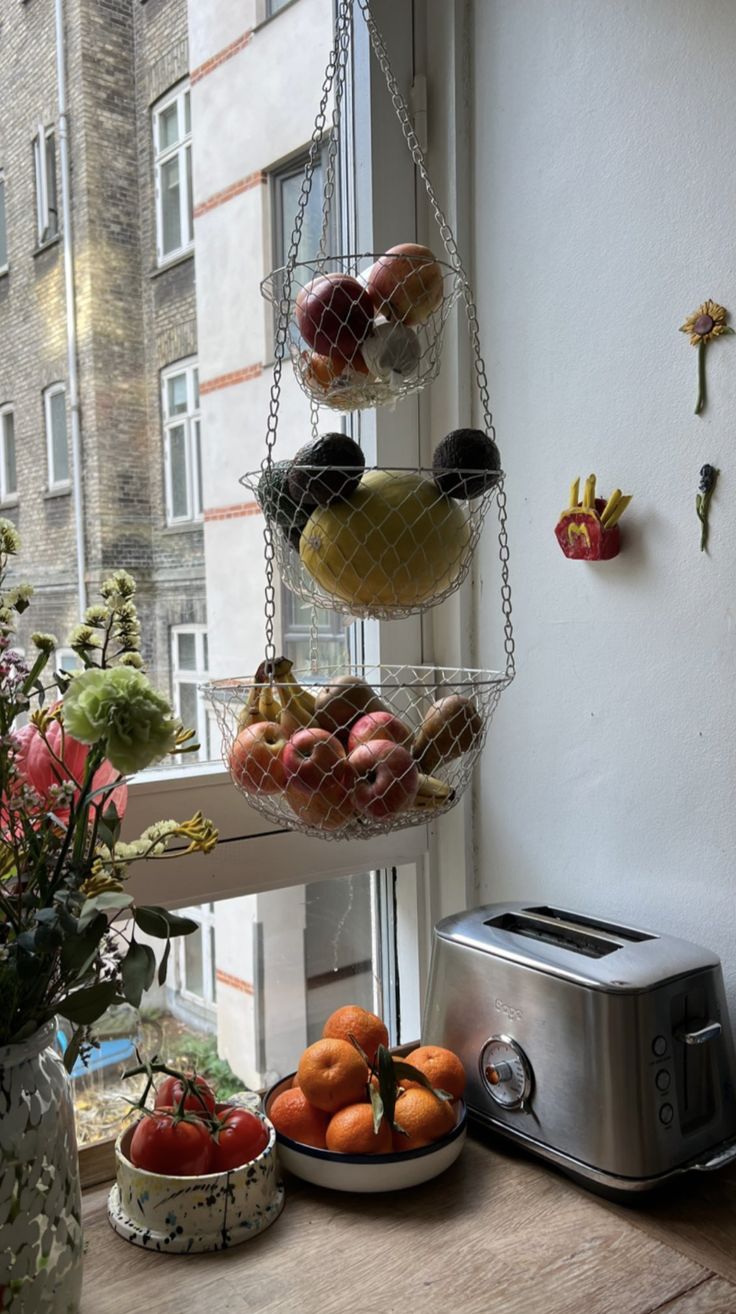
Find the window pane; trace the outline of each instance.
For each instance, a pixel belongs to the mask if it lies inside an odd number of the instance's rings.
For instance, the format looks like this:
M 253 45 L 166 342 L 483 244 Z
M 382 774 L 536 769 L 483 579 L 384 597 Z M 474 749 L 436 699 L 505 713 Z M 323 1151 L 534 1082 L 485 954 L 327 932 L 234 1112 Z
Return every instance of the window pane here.
M 199 997 L 204 997 L 203 944 L 203 932 L 202 928 L 184 938 L 184 950 L 185 978 L 183 984 L 186 991 Z
M 189 510 L 187 480 L 185 427 L 181 424 L 171 428 L 168 433 L 171 495 L 170 516 L 174 519 L 189 517 Z
M 194 633 L 181 633 L 176 636 L 177 640 L 177 665 L 180 670 L 196 670 L 196 637 Z
M 187 382 L 186 373 L 182 373 L 167 378 L 167 416 L 187 413 Z
M 16 456 L 14 426 L 14 415 L 9 412 L 4 414 L 2 418 L 3 460 L 3 492 L 6 497 L 15 494 L 17 490 Z
M 193 462 L 196 472 L 196 483 L 194 491 L 194 515 L 201 515 L 202 511 L 202 473 L 201 456 L 200 423 L 199 419 L 192 422 L 192 427 L 194 450 L 194 458 Z
M 191 148 L 187 147 L 184 152 L 185 156 L 186 172 L 186 186 L 187 208 L 186 212 L 187 220 L 186 224 L 187 234 L 187 240 L 191 240 L 193 221 L 193 190 L 192 167 L 192 155 Z
M 178 102 L 174 101 L 171 105 L 159 112 L 157 116 L 158 126 L 158 148 L 161 153 L 173 145 L 179 140 L 178 119 Z
M 56 484 L 65 482 L 69 479 L 68 449 L 66 415 L 66 401 L 64 392 L 56 392 L 51 397 L 49 403 L 51 430 L 51 456 L 52 468 L 50 474 L 52 483 Z
M 4 179 L 0 176 L 0 268 L 3 268 L 7 263 L 8 258 L 7 245 L 6 218 L 5 205 L 5 186 Z
M 184 132 L 187 136 L 191 131 L 190 93 L 188 90 L 184 95 Z
M 312 186 L 305 214 L 298 254 L 299 262 L 306 262 L 315 257 L 318 251 L 322 226 L 322 192 L 324 184 L 321 163 L 317 163 L 312 179 Z M 278 265 L 286 264 L 303 180 L 303 169 L 281 179 L 281 233 L 276 236 L 280 247 Z
M 48 216 L 47 237 L 55 236 L 59 232 L 58 207 L 56 181 L 56 169 L 55 138 L 53 133 L 46 138 L 46 162 L 47 184 Z
M 160 172 L 161 185 L 162 250 L 164 254 L 176 249 L 182 245 L 180 202 L 179 157 L 176 156 L 162 164 Z

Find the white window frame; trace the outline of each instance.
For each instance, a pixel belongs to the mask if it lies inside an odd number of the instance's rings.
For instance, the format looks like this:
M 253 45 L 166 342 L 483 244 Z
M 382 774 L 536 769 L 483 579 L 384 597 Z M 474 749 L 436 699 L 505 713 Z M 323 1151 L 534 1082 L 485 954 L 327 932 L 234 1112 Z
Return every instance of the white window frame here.
M 71 454 L 69 448 L 69 429 L 66 423 L 66 385 L 61 382 L 52 385 L 44 390 L 43 397 L 47 456 L 48 488 L 49 492 L 68 490 L 71 486 Z M 67 476 L 60 480 L 55 477 L 53 450 L 53 439 L 51 405 L 52 397 L 63 394 L 65 401 L 65 429 L 67 448 Z
M 0 251 L 0 274 L 6 273 L 9 268 L 9 251 L 6 196 L 6 182 L 4 169 L 0 167 L 0 213 L 2 214 L 4 235 L 5 235 L 5 248 L 4 259 L 2 259 L 2 254 Z
M 199 402 L 197 357 L 191 357 L 169 366 L 161 372 L 161 398 L 165 475 L 166 525 L 173 526 L 203 521 L 203 506 L 201 480 L 201 414 Z M 183 427 L 185 432 L 185 462 L 187 509 L 184 515 L 174 516 L 173 511 L 173 489 L 170 435 L 172 429 Z M 187 397 L 186 411 L 170 415 L 168 408 L 168 384 L 171 379 L 180 375 L 186 375 Z
M 190 195 L 187 180 L 191 175 L 192 164 L 191 101 L 190 85 L 188 81 L 179 84 L 152 108 L 152 126 L 153 136 L 157 263 L 161 267 L 175 260 L 192 249 L 194 240 L 193 227 L 193 212 L 189 202 Z M 174 157 L 178 158 L 179 174 L 179 210 L 181 241 L 179 246 L 164 253 L 163 246 L 163 191 L 161 181 L 162 168 Z M 177 109 L 178 138 L 174 145 L 161 150 L 159 146 L 159 120 L 162 113 L 176 103 Z M 190 126 L 186 131 L 185 96 L 189 96 Z
M 207 640 L 207 625 L 191 623 L 171 627 L 171 662 L 172 700 L 177 716 L 182 719 L 181 698 L 181 685 L 194 685 L 196 691 L 208 679 L 208 672 L 206 646 Z M 208 742 L 210 728 L 207 706 L 204 699 L 198 693 L 197 702 L 197 725 L 185 727 L 195 730 L 200 747 L 200 760 L 207 761 L 209 757 Z M 182 635 L 193 636 L 195 641 L 195 668 L 180 668 L 178 661 L 178 640 Z
M 39 122 L 37 132 L 33 139 L 34 166 L 36 189 L 36 206 L 37 238 L 39 246 L 49 243 L 59 237 L 60 227 L 58 208 L 58 189 L 56 175 L 55 148 L 55 132 L 53 126 L 46 127 Z M 49 143 L 51 143 L 51 156 L 53 175 L 49 174 Z M 54 206 L 51 205 L 52 177 Z
M 0 406 L 0 504 L 9 505 L 15 504 L 18 500 L 17 479 L 17 444 L 15 440 L 15 412 L 12 404 L 8 403 Z M 6 416 L 11 418 L 13 429 L 14 463 L 16 470 L 16 481 L 15 488 L 9 489 L 8 484 L 7 434 Z
M 182 999 L 211 1010 L 216 1009 L 215 968 L 212 952 L 212 933 L 216 927 L 216 917 L 213 903 L 188 906 L 183 912 L 198 924 L 201 938 L 202 948 L 202 969 L 204 994 L 199 995 L 188 987 L 186 969 L 186 940 L 190 937 L 181 937 L 176 941 L 177 957 L 177 968 L 175 989 Z

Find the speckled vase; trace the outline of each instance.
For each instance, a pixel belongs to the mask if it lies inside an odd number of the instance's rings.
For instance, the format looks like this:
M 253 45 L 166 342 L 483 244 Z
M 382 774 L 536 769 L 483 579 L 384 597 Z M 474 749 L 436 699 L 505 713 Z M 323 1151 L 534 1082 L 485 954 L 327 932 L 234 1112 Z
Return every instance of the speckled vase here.
M 24 1042 L 0 1048 L 0 1310 L 5 1314 L 78 1314 L 81 1295 L 83 1251 L 79 1170 L 71 1086 L 58 1051 L 53 1047 L 55 1028 L 52 1022 Z

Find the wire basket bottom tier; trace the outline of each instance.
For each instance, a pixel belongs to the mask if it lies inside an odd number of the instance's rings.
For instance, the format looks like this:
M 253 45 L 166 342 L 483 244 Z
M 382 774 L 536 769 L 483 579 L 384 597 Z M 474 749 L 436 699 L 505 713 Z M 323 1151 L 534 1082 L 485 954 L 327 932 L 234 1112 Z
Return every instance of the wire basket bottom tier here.
M 251 806 L 275 824 L 321 838 L 363 838 L 426 823 L 450 810 L 462 797 L 481 752 L 493 713 L 510 677 L 499 673 L 459 668 L 400 666 L 357 666 L 295 672 L 287 658 L 277 658 L 268 671 L 264 662 L 254 678 L 217 681 L 204 686 L 204 695 L 217 716 L 224 758 L 234 782 Z
M 324 468 L 284 461 L 242 476 L 241 482 L 256 498 L 270 530 L 275 565 L 285 586 L 305 602 L 353 617 L 395 619 L 435 606 L 451 595 L 466 578 L 486 515 L 504 479 L 501 471 L 459 469 L 443 473 L 454 492 L 446 494 L 432 469 Z M 313 489 L 317 488 L 323 504 L 315 505 Z

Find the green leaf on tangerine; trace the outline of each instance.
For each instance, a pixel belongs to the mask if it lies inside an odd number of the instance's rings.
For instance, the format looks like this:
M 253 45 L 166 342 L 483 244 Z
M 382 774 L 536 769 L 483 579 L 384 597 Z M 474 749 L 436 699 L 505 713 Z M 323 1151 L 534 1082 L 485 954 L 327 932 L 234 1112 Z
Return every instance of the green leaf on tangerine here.
M 373 1084 L 370 1090 L 370 1099 L 372 1107 L 373 1119 L 373 1129 L 375 1134 L 378 1134 L 382 1120 L 384 1116 L 384 1106 L 379 1089 Z

